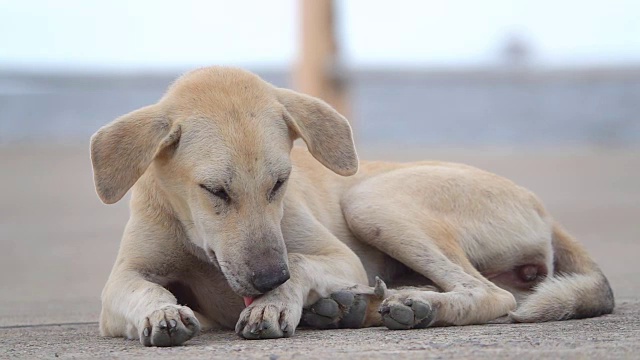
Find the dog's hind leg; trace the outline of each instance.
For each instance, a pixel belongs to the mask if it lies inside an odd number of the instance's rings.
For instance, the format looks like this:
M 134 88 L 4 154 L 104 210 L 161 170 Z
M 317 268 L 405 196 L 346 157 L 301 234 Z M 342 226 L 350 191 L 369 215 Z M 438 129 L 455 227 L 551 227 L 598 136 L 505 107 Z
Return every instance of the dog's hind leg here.
M 382 209 L 393 209 L 393 199 L 376 196 L 367 196 L 361 192 L 343 202 L 343 210 L 349 227 L 359 239 L 377 248 L 430 280 L 444 292 L 439 292 L 410 289 L 391 291 L 380 307 L 383 322 L 388 327 L 394 329 L 405 329 L 434 325 L 459 325 L 485 323 L 505 315 L 517 307 L 513 294 L 496 286 L 481 275 L 470 262 L 456 240 L 456 230 L 443 219 L 432 215 L 410 204 L 402 208 L 402 213 L 390 213 Z

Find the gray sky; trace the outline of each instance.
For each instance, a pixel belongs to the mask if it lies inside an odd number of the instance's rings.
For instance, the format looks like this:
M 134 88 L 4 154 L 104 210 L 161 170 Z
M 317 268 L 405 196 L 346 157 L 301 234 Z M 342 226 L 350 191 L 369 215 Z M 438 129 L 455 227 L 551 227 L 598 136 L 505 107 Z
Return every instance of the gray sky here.
M 291 0 L 182 0 L 178 1 L 146 0 L 0 0 L 0 66 L 128 69 L 179 68 L 210 64 L 231 64 L 243 66 L 284 67 L 294 62 L 297 46 L 297 0 Z M 338 0 L 338 25 L 343 57 L 349 66 L 457 66 L 491 64 L 499 60 L 500 50 L 509 34 L 515 33 L 529 42 L 533 51 L 533 63 L 543 66 L 574 66 L 640 64 L 640 1 L 633 0 L 388 0 Z

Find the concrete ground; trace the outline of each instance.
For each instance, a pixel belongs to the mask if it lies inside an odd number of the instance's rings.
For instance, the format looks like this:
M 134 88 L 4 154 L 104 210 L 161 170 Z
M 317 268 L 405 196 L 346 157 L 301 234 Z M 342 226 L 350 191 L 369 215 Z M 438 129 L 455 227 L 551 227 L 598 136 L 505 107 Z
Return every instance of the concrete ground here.
M 99 337 L 96 323 L 100 308 L 99 295 L 115 258 L 121 233 L 128 216 L 126 201 L 109 207 L 102 205 L 94 193 L 87 144 L 75 145 L 25 146 L 0 146 L 0 357 L 45 358 L 151 358 L 166 355 L 176 358 L 192 358 L 198 356 L 276 359 L 281 358 L 382 358 L 395 357 L 420 358 L 637 358 L 640 350 L 640 264 L 637 260 L 640 248 L 640 150 L 567 149 L 512 151 L 501 149 L 442 150 L 406 149 L 397 146 L 359 149 L 362 158 L 396 160 L 437 159 L 464 162 L 504 175 L 533 190 L 543 199 L 551 213 L 574 235 L 585 244 L 611 281 L 618 303 L 615 313 L 601 318 L 541 324 L 510 324 L 441 328 L 400 332 L 379 328 L 358 330 L 298 331 L 293 338 L 263 341 L 240 340 L 231 332 L 208 333 L 191 340 L 183 347 L 167 349 L 143 348 L 138 342 Z

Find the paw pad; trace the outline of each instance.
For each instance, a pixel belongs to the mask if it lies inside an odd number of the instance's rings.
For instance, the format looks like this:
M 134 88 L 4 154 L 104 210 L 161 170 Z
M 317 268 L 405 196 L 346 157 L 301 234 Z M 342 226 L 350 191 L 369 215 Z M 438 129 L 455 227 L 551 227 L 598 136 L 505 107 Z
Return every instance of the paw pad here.
M 368 304 L 368 299 L 364 296 L 345 290 L 332 293 L 329 298 L 324 298 L 319 300 L 308 308 L 303 310 L 302 322 L 306 325 L 315 328 L 323 329 L 344 328 L 360 328 L 364 321 Z
M 411 299 L 405 299 L 401 301 L 394 299 L 387 299 L 381 306 L 379 310 L 384 324 L 388 328 L 394 330 L 403 330 L 417 328 L 425 328 L 431 325 L 435 319 L 435 311 L 429 303 Z

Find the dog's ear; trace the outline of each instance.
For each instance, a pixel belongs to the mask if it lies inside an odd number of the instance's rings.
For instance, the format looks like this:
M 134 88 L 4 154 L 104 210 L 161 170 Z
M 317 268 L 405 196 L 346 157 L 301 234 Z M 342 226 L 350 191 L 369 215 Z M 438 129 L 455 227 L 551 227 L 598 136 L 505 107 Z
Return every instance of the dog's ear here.
M 278 99 L 285 107 L 285 120 L 293 133 L 304 140 L 311 154 L 321 163 L 329 169 L 340 175 L 347 176 L 355 174 L 358 169 L 358 159 L 354 144 L 352 131 L 348 121 L 328 104 L 319 99 L 287 89 L 277 88 Z
M 152 105 L 132 112 L 116 119 L 111 123 L 98 130 L 91 138 L 91 159 L 93 167 L 95 187 L 98 195 L 104 203 L 111 204 L 120 200 L 146 170 L 158 153 L 163 149 L 178 142 L 180 135 L 180 127 L 172 129 L 171 121 L 166 117 L 158 105 Z

